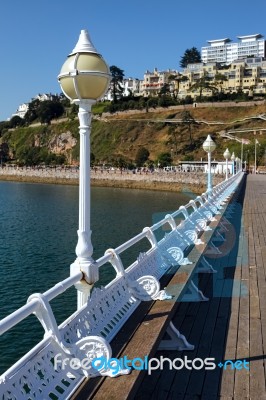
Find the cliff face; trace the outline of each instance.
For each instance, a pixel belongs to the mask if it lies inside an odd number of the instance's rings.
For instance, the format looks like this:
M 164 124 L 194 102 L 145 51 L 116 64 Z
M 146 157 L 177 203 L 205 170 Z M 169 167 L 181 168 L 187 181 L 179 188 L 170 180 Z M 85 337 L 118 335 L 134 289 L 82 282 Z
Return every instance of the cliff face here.
M 70 131 L 67 131 L 57 135 L 53 134 L 49 142 L 48 143 L 48 149 L 52 152 L 58 154 L 68 154 L 76 145 L 78 141 L 72 134 Z
M 212 135 L 217 145 L 215 159 L 223 159 L 223 153 L 226 147 L 230 147 L 230 151 L 240 151 L 241 143 L 221 136 L 222 131 L 232 132 L 233 136 L 249 139 L 254 142 L 254 130 L 260 135 L 260 141 L 263 146 L 266 129 L 266 119 L 255 117 L 266 113 L 266 105 L 259 106 L 233 107 L 198 107 L 194 109 L 189 109 L 190 115 L 198 122 L 191 127 L 191 131 L 179 123 L 184 108 L 165 110 L 143 113 L 129 112 L 94 118 L 92 123 L 91 142 L 91 150 L 98 162 L 105 163 L 112 163 L 119 158 L 123 158 L 128 162 L 134 162 L 139 147 L 145 147 L 149 150 L 151 160 L 156 160 L 159 154 L 165 152 L 171 153 L 174 162 L 186 158 L 194 160 L 206 159 L 206 154 L 202 148 L 202 144 L 208 134 Z M 53 155 L 64 155 L 66 163 L 74 163 L 79 161 L 79 138 L 78 119 L 68 121 L 59 120 L 50 125 L 38 125 L 15 129 L 7 132 L 0 139 L 0 145 L 8 149 L 10 158 L 17 161 L 30 150 L 34 153 L 39 152 L 39 159 Z M 190 139 L 191 132 L 192 144 Z
M 64 160 L 68 163 L 71 163 L 73 159 L 73 153 L 77 146 L 79 138 L 78 131 L 78 121 L 61 122 L 59 120 L 58 123 L 51 125 L 43 125 L 37 124 L 34 126 L 13 129 L 5 133 L 0 140 L 0 144 L 5 144 L 8 149 L 8 154 L 10 159 L 15 162 L 22 162 L 27 155 L 34 153 L 37 161 L 48 163 L 48 159 L 56 161 L 60 159 L 53 156 L 62 156 L 61 161 Z

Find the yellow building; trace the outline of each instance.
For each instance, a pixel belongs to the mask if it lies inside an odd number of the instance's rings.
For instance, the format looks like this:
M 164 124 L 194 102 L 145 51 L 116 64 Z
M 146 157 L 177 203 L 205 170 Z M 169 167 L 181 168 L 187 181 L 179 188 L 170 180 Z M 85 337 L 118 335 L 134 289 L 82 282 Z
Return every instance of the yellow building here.
M 158 96 L 158 95 L 164 86 L 169 84 L 169 78 L 173 75 L 177 75 L 178 73 L 176 70 L 159 71 L 156 67 L 153 72 L 148 71 L 148 70 L 145 72 L 143 81 L 140 81 L 140 91 L 142 95 L 146 97 L 149 96 Z
M 217 63 L 209 63 L 205 64 L 201 63 L 193 64 L 189 64 L 182 74 L 188 80 L 180 81 L 179 88 L 178 97 L 182 99 L 189 95 L 194 99 L 199 96 L 209 97 L 218 92 L 222 92 L 226 94 L 235 93 L 241 90 L 242 91 L 250 96 L 266 95 L 266 60 L 259 57 L 243 59 L 232 62 L 230 65 L 221 65 Z

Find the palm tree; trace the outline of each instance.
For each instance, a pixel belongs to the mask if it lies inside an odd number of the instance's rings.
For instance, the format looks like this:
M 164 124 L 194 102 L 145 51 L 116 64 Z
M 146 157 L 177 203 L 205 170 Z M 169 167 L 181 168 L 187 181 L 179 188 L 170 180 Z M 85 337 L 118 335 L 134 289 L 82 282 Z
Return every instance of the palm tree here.
M 214 78 L 214 85 L 215 85 L 219 86 L 219 90 L 221 94 L 223 91 L 223 83 L 226 81 L 228 81 L 228 78 L 224 75 L 220 73 L 217 73 Z
M 174 91 L 173 89 L 174 98 L 177 98 L 178 96 L 179 91 L 180 87 L 180 82 L 184 82 L 188 80 L 188 77 L 184 75 L 182 75 L 178 73 L 179 74 L 173 75 L 175 74 L 169 75 L 168 80 L 170 82 L 174 82 Z M 177 84 L 177 85 L 175 84 L 176 82 Z
M 215 91 L 217 91 L 217 90 L 216 86 L 210 84 L 211 79 L 205 74 L 200 78 L 191 86 L 190 91 L 198 91 L 199 89 L 199 100 L 200 102 L 202 98 L 202 94 L 203 90 L 211 90 L 213 95 L 214 90 Z

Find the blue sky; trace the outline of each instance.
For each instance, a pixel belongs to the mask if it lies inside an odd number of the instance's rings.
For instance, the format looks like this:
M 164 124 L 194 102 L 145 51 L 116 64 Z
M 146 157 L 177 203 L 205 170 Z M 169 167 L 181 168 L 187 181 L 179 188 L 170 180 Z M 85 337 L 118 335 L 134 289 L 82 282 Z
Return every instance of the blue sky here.
M 265 0 L 257 0 L 252 10 L 252 4 L 241 3 L 230 0 L 219 2 L 208 0 L 201 2 L 195 0 L 187 1 L 169 0 L 165 1 L 115 0 L 90 1 L 86 0 L 47 0 L 43 1 L 29 0 L 4 0 L 0 6 L 1 19 L 0 28 L 0 44 L 1 48 L 0 63 L 0 121 L 10 117 L 21 103 L 28 102 L 39 93 L 60 93 L 60 88 L 57 82 L 57 76 L 66 57 L 75 46 L 81 29 L 87 29 L 96 48 L 103 56 L 109 65 L 115 65 L 124 70 L 125 76 L 142 79 L 146 69 L 152 70 L 156 67 L 160 70 L 171 68 L 180 70 L 179 61 L 185 50 L 194 46 L 200 50 L 207 40 L 228 37 L 236 42 L 236 36 L 259 33 L 266 35 L 265 17 L 266 5 Z

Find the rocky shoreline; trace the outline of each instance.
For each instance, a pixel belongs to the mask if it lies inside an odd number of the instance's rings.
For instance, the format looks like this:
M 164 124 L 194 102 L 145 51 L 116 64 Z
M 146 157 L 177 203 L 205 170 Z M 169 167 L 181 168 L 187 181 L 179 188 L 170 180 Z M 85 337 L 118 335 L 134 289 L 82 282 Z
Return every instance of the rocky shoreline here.
M 206 173 L 194 172 L 168 172 L 162 171 L 152 172 L 140 172 L 134 173 L 131 171 L 115 171 L 91 170 L 91 186 L 111 187 L 152 190 L 169 191 L 173 191 L 177 192 L 184 191 L 191 191 L 195 193 L 203 193 L 206 189 Z M 37 183 L 56 184 L 63 184 L 78 185 L 78 177 L 79 171 L 75 168 L 33 168 L 5 167 L 0 169 L 0 181 L 11 181 Z M 216 174 L 213 178 L 214 185 L 222 181 L 224 177 Z

